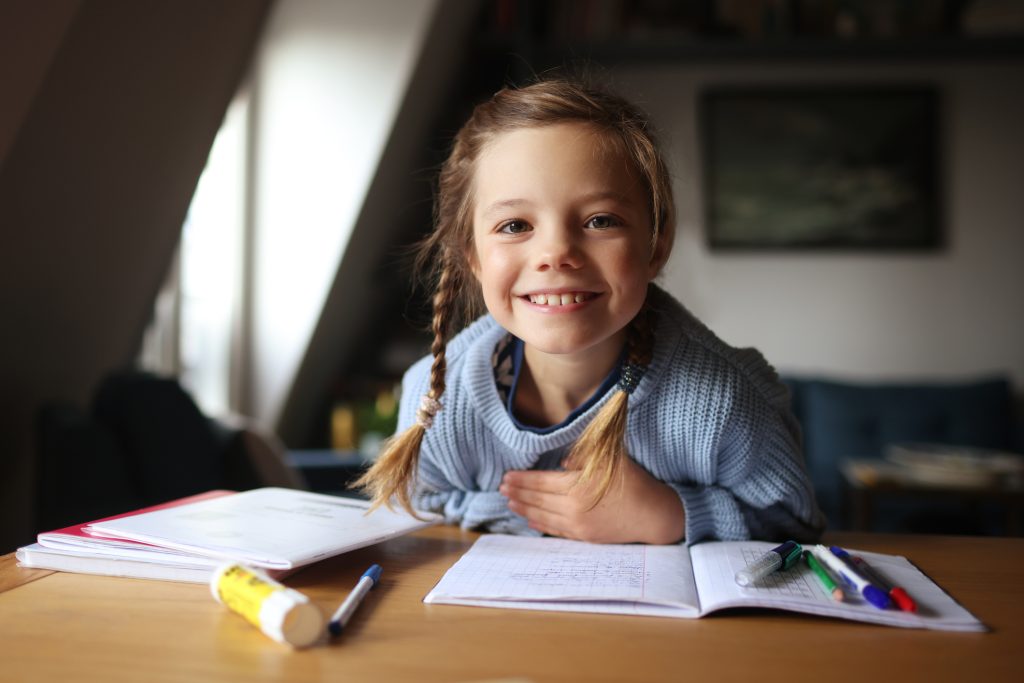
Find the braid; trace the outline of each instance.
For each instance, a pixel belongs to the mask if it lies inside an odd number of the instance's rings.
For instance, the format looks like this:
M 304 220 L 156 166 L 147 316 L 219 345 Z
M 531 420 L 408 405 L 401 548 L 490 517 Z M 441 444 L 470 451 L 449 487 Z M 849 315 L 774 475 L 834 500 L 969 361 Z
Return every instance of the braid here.
M 631 323 L 631 327 L 627 342 L 627 363 L 645 369 L 652 361 L 654 341 L 654 314 L 649 304 L 645 302 L 641 309 Z
M 455 315 L 461 287 L 461 272 L 458 268 L 446 267 L 441 271 L 433 301 L 433 313 L 432 324 L 433 340 L 431 346 L 431 353 L 433 357 L 430 374 L 430 395 L 437 401 L 446 389 L 446 362 L 445 349 Z
M 432 331 L 434 336 L 431 347 L 433 358 L 430 376 L 430 388 L 422 398 L 414 423 L 403 432 L 394 436 L 386 442 L 378 459 L 352 486 L 367 493 L 372 500 L 370 512 L 383 504 L 390 509 L 393 498 L 407 511 L 415 516 L 410 494 L 416 476 L 421 445 L 425 432 L 432 424 L 435 415 L 441 408 L 440 399 L 445 390 L 446 359 L 445 351 L 461 289 L 461 271 L 445 259 L 445 266 L 442 267 L 433 301 Z
M 653 313 L 646 302 L 630 324 L 627 340 L 626 361 L 621 371 L 621 377 L 614 394 L 606 403 L 586 428 L 574 445 L 567 459 L 569 466 L 580 471 L 576 486 L 592 486 L 591 508 L 597 505 L 613 485 L 621 481 L 621 473 L 629 456 L 625 444 L 629 394 L 636 388 L 653 355 Z

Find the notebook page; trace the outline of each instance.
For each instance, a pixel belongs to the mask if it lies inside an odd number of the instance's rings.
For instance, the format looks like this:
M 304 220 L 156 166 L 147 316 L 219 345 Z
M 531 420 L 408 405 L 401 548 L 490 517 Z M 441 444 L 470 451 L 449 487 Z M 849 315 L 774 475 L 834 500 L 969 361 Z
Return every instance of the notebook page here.
M 844 602 L 837 602 L 828 594 L 809 568 L 801 561 L 789 570 L 776 572 L 754 586 L 742 587 L 735 583 L 735 573 L 750 562 L 777 545 L 777 543 L 747 541 L 701 543 L 691 548 L 695 579 L 704 613 L 729 607 L 768 607 L 901 627 L 972 631 L 985 630 L 984 625 L 903 557 L 851 550 L 853 554 L 859 555 L 890 580 L 906 589 L 920 607 L 916 614 L 892 609 L 879 609 L 869 604 L 854 591 L 847 589 Z
M 559 539 L 490 534 L 483 536 L 449 570 L 424 599 L 428 603 L 466 604 L 541 609 L 606 612 L 661 613 L 683 611 L 695 616 L 699 608 L 687 551 L 684 546 L 604 545 Z M 638 605 L 660 606 L 645 612 Z

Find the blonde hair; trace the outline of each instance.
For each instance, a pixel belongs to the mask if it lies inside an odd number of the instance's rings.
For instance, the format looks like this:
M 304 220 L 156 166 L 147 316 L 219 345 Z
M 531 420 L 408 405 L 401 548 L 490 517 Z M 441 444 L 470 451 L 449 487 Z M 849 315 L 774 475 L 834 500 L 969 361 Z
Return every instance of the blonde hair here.
M 372 509 L 395 500 L 413 514 L 411 496 L 422 440 L 440 406 L 445 389 L 445 348 L 453 333 L 483 311 L 482 296 L 468 259 L 473 249 L 473 180 L 476 162 L 485 146 L 498 135 L 518 129 L 570 122 L 587 123 L 603 134 L 631 162 L 644 187 L 650 203 L 652 253 L 659 249 L 664 263 L 674 239 L 674 206 L 669 175 L 645 116 L 629 102 L 605 90 L 565 80 L 551 79 L 520 88 L 505 88 L 478 106 L 454 138 L 452 150 L 440 171 L 434 209 L 434 230 L 418 245 L 417 269 L 435 281 L 432 327 L 433 336 L 430 387 L 421 404 L 414 424 L 388 441 L 376 463 L 354 484 L 372 497 Z M 619 478 L 626 458 L 625 435 L 628 399 L 650 361 L 653 344 L 653 320 L 647 302 L 630 325 L 627 346 L 627 358 L 616 393 L 604 404 L 574 445 L 566 461 L 581 472 L 577 485 L 592 487 L 591 505 L 596 505 Z

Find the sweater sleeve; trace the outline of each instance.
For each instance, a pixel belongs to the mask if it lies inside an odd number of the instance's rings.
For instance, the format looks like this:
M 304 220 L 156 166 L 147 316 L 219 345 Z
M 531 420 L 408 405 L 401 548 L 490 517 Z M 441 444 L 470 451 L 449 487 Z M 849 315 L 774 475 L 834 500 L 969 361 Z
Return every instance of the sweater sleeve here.
M 802 471 L 788 438 L 772 430 L 759 441 L 743 438 L 744 443 L 728 445 L 718 454 L 718 482 L 708 485 L 670 483 L 682 500 L 686 516 L 686 542 L 690 544 L 709 539 L 726 540 L 760 539 L 809 541 L 817 539 L 824 526 L 806 476 Z
M 506 498 L 496 491 L 470 491 L 457 488 L 443 478 L 429 462 L 421 462 L 420 477 L 414 496 L 416 506 L 422 510 L 440 513 L 448 524 L 458 524 L 464 529 L 524 535 L 540 535 L 528 527 L 525 519 L 509 510 Z M 427 473 L 434 469 L 433 476 Z
M 762 357 L 754 351 L 743 351 L 740 360 L 750 372 L 736 389 L 721 420 L 721 427 L 716 439 L 709 440 L 706 455 L 714 473 L 708 484 L 670 483 L 682 500 L 686 515 L 686 542 L 690 544 L 709 539 L 736 540 L 755 538 L 769 540 L 816 540 L 824 528 L 824 518 L 817 506 L 812 486 L 803 464 L 798 427 L 788 408 L 788 392 Z

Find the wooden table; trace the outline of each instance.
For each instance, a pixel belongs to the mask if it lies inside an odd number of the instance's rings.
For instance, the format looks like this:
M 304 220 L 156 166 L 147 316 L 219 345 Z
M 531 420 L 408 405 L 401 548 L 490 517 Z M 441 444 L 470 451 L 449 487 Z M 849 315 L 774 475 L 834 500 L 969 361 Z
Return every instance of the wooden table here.
M 905 555 L 990 627 L 990 633 L 955 633 L 891 628 L 764 610 L 731 611 L 696 620 L 504 610 L 422 604 L 421 598 L 477 536 L 449 527 L 437 527 L 328 560 L 294 575 L 286 583 L 310 596 L 326 612 L 330 612 L 372 562 L 384 566 L 383 582 L 365 600 L 342 637 L 328 645 L 297 652 L 271 640 L 214 601 L 205 586 L 22 570 L 8 554 L 0 562 L 0 681 L 146 682 L 243 681 L 427 681 L 466 682 L 490 680 L 560 681 L 803 680 L 814 675 L 825 681 L 1019 681 L 1024 659 L 1024 539 L 833 533 L 826 540 L 854 548 Z

